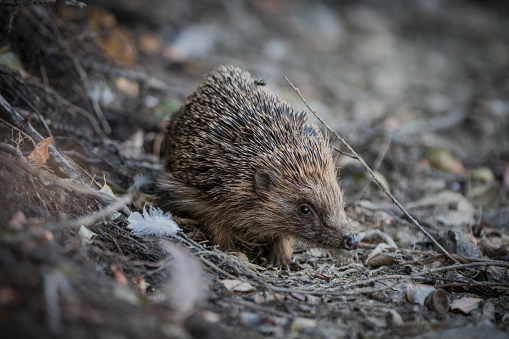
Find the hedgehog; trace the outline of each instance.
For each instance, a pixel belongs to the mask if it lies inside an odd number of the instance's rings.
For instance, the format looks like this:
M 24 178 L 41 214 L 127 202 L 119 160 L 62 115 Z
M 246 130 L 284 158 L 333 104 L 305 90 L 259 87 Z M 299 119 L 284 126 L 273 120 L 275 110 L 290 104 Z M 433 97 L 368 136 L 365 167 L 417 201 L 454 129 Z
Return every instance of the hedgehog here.
M 352 250 L 358 248 L 358 243 L 351 229 L 344 210 L 343 192 L 338 181 L 339 172 L 336 168 L 328 141 L 318 127 L 307 122 L 306 113 L 295 109 L 285 101 L 262 86 L 258 85 L 248 72 L 233 66 L 220 66 L 209 73 L 195 91 L 190 94 L 183 105 L 171 116 L 162 145 L 162 152 L 166 159 L 164 170 L 158 181 L 160 188 L 166 194 L 159 205 L 175 215 L 189 217 L 197 221 L 211 243 L 226 251 L 237 251 L 239 243 L 264 245 L 269 248 L 267 264 L 271 266 L 283 266 L 291 262 L 294 242 L 298 240 L 319 247 Z

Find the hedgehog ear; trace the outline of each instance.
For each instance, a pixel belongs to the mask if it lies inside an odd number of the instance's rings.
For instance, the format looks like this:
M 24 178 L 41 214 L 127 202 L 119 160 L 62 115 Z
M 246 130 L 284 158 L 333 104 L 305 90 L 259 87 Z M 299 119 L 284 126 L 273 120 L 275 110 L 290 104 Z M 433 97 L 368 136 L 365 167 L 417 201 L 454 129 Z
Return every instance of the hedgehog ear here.
M 260 169 L 255 172 L 254 180 L 255 182 L 255 191 L 257 195 L 261 197 L 268 193 L 273 183 L 275 178 L 275 174 L 272 171 L 264 169 Z

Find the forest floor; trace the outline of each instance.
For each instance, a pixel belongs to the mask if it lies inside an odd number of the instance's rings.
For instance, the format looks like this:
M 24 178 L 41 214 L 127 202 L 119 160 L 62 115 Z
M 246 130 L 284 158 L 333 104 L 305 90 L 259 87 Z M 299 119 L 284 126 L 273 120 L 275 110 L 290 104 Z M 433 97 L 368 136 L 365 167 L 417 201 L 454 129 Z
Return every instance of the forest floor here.
M 495 1 L 387 1 L 382 5 L 372 1 L 341 2 L 289 1 L 215 2 L 164 0 L 140 1 L 88 1 L 85 8 L 42 0 L 40 5 L 0 6 L 0 191 L 0 333 L 7 338 L 134 338 L 268 338 L 508 338 L 509 326 L 509 6 Z M 225 253 L 210 245 L 193 220 L 174 218 L 182 230 L 172 237 L 138 236 L 128 226 L 138 212 L 150 214 L 143 204 L 158 192 L 152 182 L 164 163 L 159 153 L 166 121 L 209 70 L 224 63 L 240 66 L 266 82 L 269 89 L 302 110 L 307 108 L 283 76 L 296 85 L 313 110 L 363 158 L 403 209 L 376 185 L 359 161 L 342 153 L 337 159 L 349 220 L 362 245 L 353 252 L 328 250 L 297 243 L 289 268 L 264 268 L 265 251 Z M 332 133 L 333 148 L 352 153 Z M 160 214 L 150 212 L 153 222 L 166 223 Z

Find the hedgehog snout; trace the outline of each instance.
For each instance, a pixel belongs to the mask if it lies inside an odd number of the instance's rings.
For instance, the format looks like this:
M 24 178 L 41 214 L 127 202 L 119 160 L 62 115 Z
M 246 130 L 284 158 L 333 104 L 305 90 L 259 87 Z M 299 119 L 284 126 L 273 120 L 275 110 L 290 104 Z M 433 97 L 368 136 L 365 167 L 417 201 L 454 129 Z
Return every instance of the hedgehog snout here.
M 356 238 L 355 234 L 351 233 L 352 234 L 345 235 L 342 240 L 342 244 L 344 249 L 349 250 L 353 250 L 358 248 L 359 247 L 359 243 Z

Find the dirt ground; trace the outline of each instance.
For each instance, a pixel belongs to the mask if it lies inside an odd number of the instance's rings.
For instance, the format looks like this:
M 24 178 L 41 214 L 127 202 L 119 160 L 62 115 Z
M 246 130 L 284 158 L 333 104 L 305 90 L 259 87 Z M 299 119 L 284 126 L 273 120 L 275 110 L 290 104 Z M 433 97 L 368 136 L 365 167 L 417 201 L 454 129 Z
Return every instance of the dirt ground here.
M 300 1 L 278 0 L 248 1 L 84 1 L 55 2 L 0 1 L 0 307 L 0 332 L 4 338 L 405 338 L 508 338 L 509 332 L 509 6 L 501 1 Z M 332 141 L 350 222 L 362 245 L 352 253 L 297 244 L 290 267 L 267 268 L 265 249 L 250 249 L 226 254 L 210 244 L 194 220 L 174 218 L 181 230 L 172 236 L 139 235 L 128 228 L 145 210 L 145 220 L 153 225 L 175 225 L 143 204 L 159 195 L 153 180 L 162 168 L 161 145 L 166 121 L 212 68 L 230 64 L 242 67 L 267 83 L 266 87 L 303 111 L 308 109 L 284 77 L 288 78 L 331 130 L 327 130 L 310 112 L 309 119 L 320 125 Z M 339 135 L 366 163 L 387 192 L 381 190 Z

